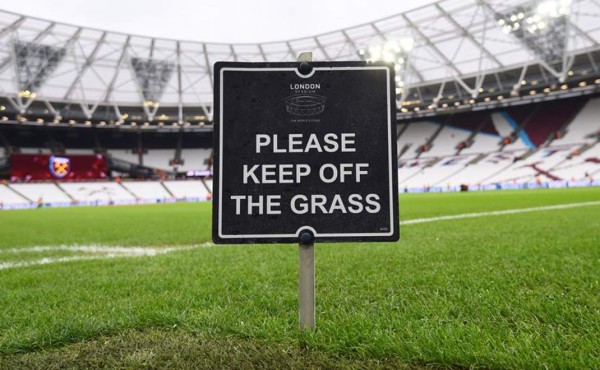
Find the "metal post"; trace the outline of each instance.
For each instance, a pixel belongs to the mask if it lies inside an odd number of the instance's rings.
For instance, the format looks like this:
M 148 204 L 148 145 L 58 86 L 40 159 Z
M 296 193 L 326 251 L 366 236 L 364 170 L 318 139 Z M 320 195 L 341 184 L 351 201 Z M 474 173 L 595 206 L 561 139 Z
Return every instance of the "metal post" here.
M 298 277 L 299 297 L 299 325 L 301 330 L 311 330 L 315 328 L 315 271 L 314 236 L 308 232 L 300 232 L 299 255 L 299 273 Z M 298 57 L 298 62 L 312 62 L 312 52 L 303 52 Z
M 314 241 L 306 244 L 302 243 L 299 244 L 299 325 L 302 330 L 311 330 L 315 328 L 315 272 Z

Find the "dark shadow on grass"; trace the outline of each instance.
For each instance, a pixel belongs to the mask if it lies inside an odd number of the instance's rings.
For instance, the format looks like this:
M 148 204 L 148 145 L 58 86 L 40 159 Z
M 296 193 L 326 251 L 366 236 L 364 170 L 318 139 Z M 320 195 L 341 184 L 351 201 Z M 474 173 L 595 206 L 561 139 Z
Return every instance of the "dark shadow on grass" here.
M 342 356 L 310 348 L 306 342 L 293 344 L 269 343 L 257 340 L 228 336 L 213 337 L 200 333 L 192 333 L 179 329 L 170 330 L 164 329 L 131 330 L 111 336 L 104 335 L 88 341 L 66 345 L 60 348 L 46 349 L 25 353 L 5 355 L 0 358 L 0 369 L 92 369 L 99 368 L 122 369 L 260 369 L 441 369 L 457 368 L 450 366 L 405 364 L 401 359 L 391 358 L 380 359 Z

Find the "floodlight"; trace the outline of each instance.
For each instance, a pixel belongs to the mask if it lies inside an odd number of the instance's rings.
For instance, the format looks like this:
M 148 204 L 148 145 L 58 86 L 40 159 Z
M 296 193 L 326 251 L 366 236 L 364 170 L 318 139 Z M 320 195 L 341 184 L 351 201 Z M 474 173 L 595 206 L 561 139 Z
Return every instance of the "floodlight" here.
M 36 99 L 34 98 L 38 95 L 37 94 L 29 90 L 22 90 L 17 93 L 17 94 L 19 97 L 26 98 Z
M 498 25 L 504 33 L 513 35 L 545 62 L 552 63 L 561 59 L 566 48 L 567 25 L 568 17 L 570 13 L 571 0 L 537 0 L 513 8 L 502 12 L 496 12 L 495 17 Z
M 66 49 L 64 48 L 45 45 L 33 42 L 28 42 L 14 41 L 12 46 L 14 51 L 16 72 L 16 80 L 19 90 L 17 94 L 18 97 L 32 100 L 36 98 L 37 94 L 35 93 L 43 84 L 55 70 L 66 54 Z
M 147 100 L 143 102 L 144 106 L 151 108 L 157 107 L 161 104 L 158 102 L 150 100 Z
M 395 64 L 396 78 L 395 76 L 396 88 L 396 94 L 399 95 L 403 93 L 405 84 L 404 81 L 405 76 L 404 75 L 408 66 L 410 54 L 414 47 L 414 39 L 406 37 L 399 40 L 391 40 L 379 45 L 374 45 L 365 49 L 361 49 L 357 52 L 361 58 L 367 62 L 380 61 L 390 62 Z

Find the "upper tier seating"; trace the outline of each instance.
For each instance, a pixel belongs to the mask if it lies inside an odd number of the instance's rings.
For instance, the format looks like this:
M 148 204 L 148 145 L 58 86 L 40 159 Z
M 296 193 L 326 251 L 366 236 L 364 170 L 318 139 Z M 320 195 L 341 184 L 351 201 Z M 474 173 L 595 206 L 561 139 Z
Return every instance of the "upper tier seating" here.
M 198 170 L 204 170 L 208 169 L 208 160 L 210 157 L 213 149 L 207 148 L 202 148 L 200 149 L 182 149 L 181 156 L 184 161 L 183 165 L 179 166 L 179 171 Z
M 169 161 L 175 157 L 175 149 L 149 149 L 143 157 L 143 166 L 167 171 L 173 168 L 169 165 Z
M 130 149 L 126 150 L 122 149 L 108 149 L 106 153 L 114 158 L 132 163 L 137 164 L 139 164 L 139 157 L 137 153 L 133 153 Z

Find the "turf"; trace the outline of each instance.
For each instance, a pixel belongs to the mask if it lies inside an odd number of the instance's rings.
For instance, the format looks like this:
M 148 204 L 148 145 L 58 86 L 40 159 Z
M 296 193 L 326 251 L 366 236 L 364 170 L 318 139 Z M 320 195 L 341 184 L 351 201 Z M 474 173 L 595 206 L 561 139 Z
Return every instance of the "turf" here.
M 40 245 L 65 245 L 200 246 L 159 256 L 82 261 L 0 270 L 0 368 L 88 368 L 92 367 L 159 368 L 278 368 L 372 368 L 460 367 L 511 368 L 600 368 L 600 206 L 435 222 L 402 226 L 399 243 L 374 243 L 318 244 L 316 248 L 317 330 L 309 334 L 297 330 L 297 245 L 201 246 L 210 239 L 210 203 L 124 207 L 49 209 L 0 212 L 0 250 Z M 402 220 L 456 214 L 600 200 L 600 188 L 441 194 L 400 194 Z M 27 253 L 0 252 L 0 262 L 23 260 Z

